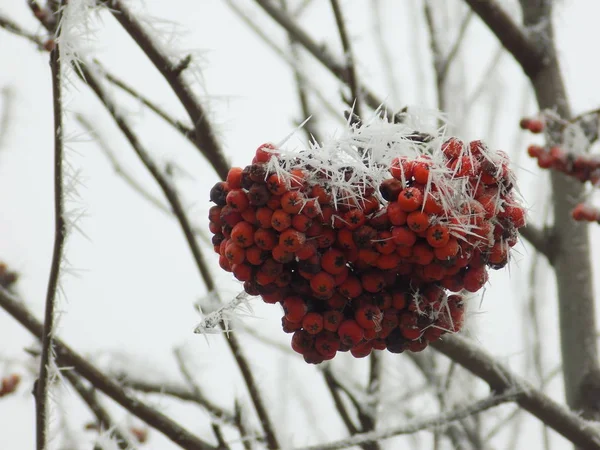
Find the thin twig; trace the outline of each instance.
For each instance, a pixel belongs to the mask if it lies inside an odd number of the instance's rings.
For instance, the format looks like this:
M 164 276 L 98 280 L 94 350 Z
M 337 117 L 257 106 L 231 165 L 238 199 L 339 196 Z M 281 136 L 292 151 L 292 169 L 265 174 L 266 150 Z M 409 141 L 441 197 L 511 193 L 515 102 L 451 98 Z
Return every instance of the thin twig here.
M 329 443 L 306 447 L 296 450 L 334 450 L 343 449 L 362 444 L 372 442 L 377 442 L 397 436 L 401 435 L 412 434 L 422 430 L 438 427 L 444 427 L 453 422 L 482 412 L 497 406 L 503 404 L 513 401 L 514 395 L 510 394 L 506 395 L 494 395 L 478 401 L 470 405 L 455 408 L 453 411 L 428 418 L 419 418 L 399 426 L 385 430 L 362 433 L 349 438 Z
M 178 131 L 195 146 L 194 134 L 194 130 L 179 120 L 173 117 L 158 105 L 149 99 L 133 87 L 124 81 L 108 71 L 96 61 L 94 61 L 103 73 L 107 80 L 127 93 L 139 101 L 146 106 L 170 125 Z
M 372 24 L 371 30 L 376 41 L 375 48 L 379 55 L 383 68 L 383 74 L 386 80 L 386 89 L 390 94 L 392 102 L 400 103 L 399 85 L 394 68 L 393 59 L 390 53 L 390 43 L 385 39 L 383 34 L 384 26 L 382 19 L 382 15 L 381 0 L 373 0 L 371 4 Z
M 267 409 L 249 364 L 235 335 L 231 334 L 225 339 L 232 352 L 238 366 L 242 374 L 265 435 L 265 440 L 270 450 L 277 450 L 280 448 L 274 427 L 269 417 Z M 220 326 L 224 329 L 222 322 Z
M 361 95 L 357 79 L 356 70 L 351 43 L 346 28 L 346 24 L 338 0 L 330 0 L 331 5 L 340 37 L 344 53 L 344 57 L 347 82 L 351 92 L 352 97 L 349 103 L 353 108 L 354 113 L 361 117 L 360 100 Z
M 197 267 L 209 292 L 215 291 L 215 285 L 209 270 L 208 265 L 199 247 L 193 230 L 178 194 L 168 179 L 157 166 L 134 132 L 128 121 L 118 110 L 112 99 L 108 96 L 95 73 L 84 64 L 80 63 L 80 71 L 83 77 L 104 105 L 146 168 L 158 184 L 170 205 L 181 227 Z
M 429 34 L 431 51 L 433 59 L 433 65 L 436 82 L 437 104 L 437 108 L 445 112 L 446 107 L 444 83 L 444 79 L 441 75 L 441 70 L 444 59 L 440 43 L 438 39 L 432 8 L 430 4 L 430 0 L 425 0 L 423 4 L 425 20 Z
M 273 5 L 272 0 L 256 0 L 260 7 L 264 10 L 281 26 L 289 33 L 295 37 L 293 38 L 318 60 L 335 76 L 344 83 L 348 84 L 349 80 L 344 65 L 340 63 L 322 46 L 318 44 L 301 28 L 296 24 L 292 18 L 279 8 Z M 363 86 L 359 85 L 358 90 L 362 93 L 362 97 L 367 105 L 374 109 L 383 106 L 383 109 L 387 109 L 370 90 Z
M 211 415 L 227 424 L 235 425 L 234 414 L 214 404 L 200 393 L 196 392 L 189 388 L 178 384 L 167 382 L 157 383 L 135 377 L 130 374 L 118 374 L 118 380 L 122 386 L 144 393 L 154 394 L 158 394 L 176 398 L 183 401 L 192 402 L 197 404 L 208 411 Z
M 44 40 L 40 37 L 34 34 L 29 32 L 24 29 L 7 17 L 0 15 L 0 27 L 14 34 L 25 38 L 36 45 L 39 50 L 44 50 Z
M 316 119 L 315 114 L 311 111 L 307 89 L 307 80 L 302 74 L 300 69 L 302 56 L 298 50 L 298 46 L 295 42 L 292 35 L 288 34 L 290 51 L 292 58 L 295 63 L 292 68 L 297 89 L 298 98 L 302 114 L 301 120 L 297 122 L 300 124 L 310 117 L 310 121 L 306 122 L 303 128 L 307 136 L 309 142 L 313 140 L 319 143 L 319 139 L 314 126 Z M 287 9 L 287 4 L 286 0 L 281 0 L 282 8 Z
M 328 389 L 332 397 L 335 406 L 342 421 L 351 435 L 356 435 L 359 431 L 355 424 L 354 424 L 338 391 L 338 386 L 330 370 L 327 366 L 322 372 Z
M 117 0 L 105 0 L 104 2 L 115 18 L 144 52 L 154 65 L 160 72 L 169 84 L 186 110 L 195 128 L 196 138 L 195 142 L 197 147 L 209 162 L 221 178 L 225 179 L 229 169 L 229 165 L 218 142 L 205 110 L 193 93 L 191 89 L 182 76 L 182 66 L 172 63 L 168 56 L 164 54 L 155 40 L 144 28 L 125 5 L 123 1 Z
M 47 425 L 49 414 L 49 394 L 51 371 L 54 364 L 54 331 L 56 301 L 60 272 L 60 268 L 66 235 L 66 223 L 64 213 L 63 172 L 63 135 L 62 112 L 62 87 L 60 53 L 60 47 L 57 43 L 50 55 L 50 65 L 52 77 L 53 110 L 54 120 L 54 245 L 45 303 L 44 328 L 42 336 L 42 343 L 39 374 L 36 386 L 36 442 L 38 450 L 45 450 L 48 444 Z
M 103 430 L 109 430 L 116 440 L 118 446 L 122 449 L 135 449 L 129 441 L 127 437 L 115 426 L 108 412 L 99 402 L 93 388 L 88 388 L 81 380 L 79 376 L 75 374 L 72 370 L 67 369 L 62 371 L 62 375 L 66 378 L 96 418 L 99 426 Z
M 470 9 L 465 16 L 463 20 L 459 29 L 458 35 L 446 57 L 440 62 L 440 66 L 438 72 L 438 77 L 444 82 L 448 73 L 450 67 L 452 63 L 455 59 L 460 49 L 466 35 L 466 32 L 471 21 L 474 15 Z
M 214 435 L 217 440 L 218 444 L 218 449 L 221 450 L 230 450 L 229 446 L 225 440 L 223 434 L 219 425 L 215 423 L 211 423 L 211 427 Z
M 9 131 L 11 125 L 14 102 L 14 92 L 12 88 L 8 86 L 4 86 L 0 91 L 0 97 L 2 101 L 2 109 L 0 113 L 0 152 L 5 144 Z
M 325 110 L 327 110 L 331 116 L 342 123 L 345 123 L 339 112 L 323 94 L 321 91 L 304 72 L 302 66 L 293 55 L 278 46 L 274 43 L 273 39 L 269 38 L 262 28 L 237 5 L 231 0 L 225 0 L 230 9 L 268 46 L 283 60 L 287 63 L 298 76 L 302 78 L 303 84 L 321 103 Z
M 81 376 L 87 380 L 97 389 L 111 398 L 131 413 L 162 433 L 172 441 L 187 450 L 216 450 L 215 447 L 195 436 L 167 416 L 146 404 L 138 398 L 130 394 L 121 386 L 97 368 L 86 359 L 74 351 L 61 340 L 55 337 L 54 342 L 54 348 L 56 355 L 56 361 L 59 366 L 73 367 Z M 12 293 L 0 286 L 0 306 L 26 328 L 31 333 L 41 340 L 45 329 L 43 324 L 31 314 L 20 300 Z
M 107 144 L 98 131 L 84 115 L 76 113 L 75 118 L 78 122 L 94 140 L 98 145 L 101 150 L 110 162 L 115 172 L 137 193 L 145 200 L 169 217 L 174 218 L 173 211 L 166 206 L 163 202 L 150 193 L 129 173 L 125 169 L 120 163 L 117 157 Z M 197 226 L 192 226 L 194 234 L 199 238 L 207 245 L 211 246 L 213 245 L 203 229 Z
M 234 414 L 235 424 L 240 432 L 240 438 L 245 450 L 252 450 L 252 444 L 248 436 L 249 436 L 246 428 L 246 424 L 243 416 L 242 407 L 240 402 L 237 398 L 235 401 L 234 408 L 235 413 Z
M 591 423 L 586 422 L 576 414 L 545 395 L 529 383 L 509 370 L 482 349 L 459 335 L 445 337 L 431 345 L 436 349 L 467 369 L 480 378 L 487 382 L 493 392 L 499 393 L 511 389 L 518 388 L 519 392 L 514 399 L 519 405 L 574 444 L 587 449 L 600 449 L 600 435 Z

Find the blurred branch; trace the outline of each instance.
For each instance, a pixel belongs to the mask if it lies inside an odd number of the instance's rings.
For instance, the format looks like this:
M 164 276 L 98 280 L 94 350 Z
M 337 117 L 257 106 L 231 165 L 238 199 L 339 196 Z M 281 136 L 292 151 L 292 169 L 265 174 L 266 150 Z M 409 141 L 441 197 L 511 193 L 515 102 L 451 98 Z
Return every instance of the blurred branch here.
M 76 353 L 61 340 L 56 337 L 54 344 L 57 364 L 61 366 L 72 366 L 80 375 L 86 379 L 97 389 L 111 398 L 131 413 L 162 433 L 172 441 L 187 450 L 216 450 L 216 448 L 195 436 L 165 415 L 147 405 L 138 398 L 129 394 L 116 382 L 112 380 L 84 358 Z M 37 338 L 41 339 L 43 335 L 43 324 L 33 316 L 19 300 L 11 293 L 0 286 L 0 306 L 20 323 Z
M 325 367 L 322 371 L 327 387 L 330 392 L 336 408 L 344 424 L 351 435 L 356 435 L 359 431 L 353 422 L 342 399 L 338 390 L 338 385 L 329 367 Z
M 112 99 L 107 95 L 98 78 L 86 65 L 80 63 L 80 71 L 83 77 L 110 114 L 119 128 L 125 136 L 136 154 L 158 184 L 170 205 L 174 214 L 178 221 L 183 232 L 200 274 L 209 292 L 215 291 L 216 287 L 209 270 L 208 265 L 199 247 L 187 215 L 176 191 L 168 179 L 157 166 L 141 143 L 126 119 L 118 110 Z
M 519 230 L 520 235 L 528 241 L 536 251 L 545 256 L 548 260 L 550 264 L 552 264 L 555 256 L 555 244 L 552 240 L 551 234 L 551 230 L 538 228 L 532 224 L 528 224 Z
M 359 433 L 369 432 L 375 429 L 374 410 L 371 410 L 370 405 L 366 405 L 368 410 L 365 410 L 364 406 L 348 388 L 342 384 L 332 372 L 330 367 L 326 366 L 323 370 L 326 383 L 332 395 L 337 410 L 351 435 L 355 435 Z M 338 391 L 343 392 L 349 399 L 356 411 L 361 428 L 359 429 L 355 426 L 341 397 Z M 365 442 L 359 445 L 365 450 L 377 450 L 380 448 L 378 442 Z
M 443 427 L 454 421 L 474 415 L 499 405 L 513 401 L 515 395 L 509 394 L 498 395 L 494 395 L 463 407 L 456 407 L 453 411 L 429 418 L 423 419 L 423 418 L 412 420 L 403 425 L 385 430 L 374 431 L 366 433 L 361 433 L 349 438 L 325 444 L 307 447 L 297 450 L 332 450 L 343 449 L 366 443 L 378 442 L 395 436 L 415 433 L 419 431 L 432 428 Z
M 423 4 L 425 20 L 429 34 L 431 51 L 433 59 L 433 65 L 436 82 L 437 103 L 438 103 L 437 107 L 442 111 L 446 110 L 444 79 L 441 75 L 441 68 L 444 60 L 443 53 L 441 49 L 441 45 L 438 38 L 432 9 L 430 5 L 430 0 L 425 0 Z
M 302 79 L 303 85 L 308 90 L 320 100 L 322 105 L 329 113 L 332 117 L 344 123 L 346 122 L 341 117 L 338 110 L 334 107 L 328 99 L 324 97 L 319 88 L 305 74 L 302 67 L 298 62 L 293 53 L 290 55 L 284 50 L 276 45 L 271 38 L 268 37 L 260 26 L 240 8 L 231 0 L 224 0 L 230 8 L 254 33 L 282 59 L 292 68 L 295 74 Z
M 336 77 L 345 84 L 349 84 L 348 74 L 344 66 L 337 61 L 323 46 L 318 44 L 301 28 L 295 23 L 293 19 L 282 10 L 274 5 L 271 0 L 256 0 L 260 7 L 264 10 L 300 44 L 319 61 Z M 357 85 L 358 91 L 362 93 L 362 97 L 367 105 L 373 109 L 383 106 L 383 110 L 387 108 L 365 86 Z
M 292 67 L 297 88 L 297 92 L 302 114 L 301 120 L 298 121 L 298 124 L 302 123 L 306 119 L 310 117 L 310 119 L 303 127 L 304 131 L 306 132 L 308 141 L 314 140 L 320 142 L 314 126 L 316 119 L 315 114 L 311 111 L 307 89 L 307 79 L 302 75 L 301 68 L 301 56 L 302 56 L 298 50 L 298 46 L 295 42 L 292 35 L 288 35 L 290 53 L 295 64 Z M 282 8 L 287 10 L 287 0 L 281 0 Z
M 0 113 L 0 151 L 4 147 L 11 123 L 11 117 L 12 111 L 14 104 L 14 92 L 12 88 L 8 86 L 4 86 L 0 91 L 0 95 L 2 103 L 2 110 Z
M 195 97 L 190 87 L 185 81 L 182 75 L 183 70 L 189 62 L 189 58 L 185 58 L 180 64 L 173 64 L 168 56 L 163 53 L 155 40 L 143 27 L 121 0 L 104 0 L 104 3 L 115 18 L 140 47 L 166 80 L 188 113 L 195 127 L 196 141 L 196 146 L 210 163 L 220 177 L 225 180 L 229 169 L 229 165 L 216 138 L 208 117 L 202 106 Z
M 194 131 L 181 121 L 174 118 L 158 105 L 150 100 L 134 88 L 119 78 L 107 71 L 98 61 L 94 61 L 108 81 L 121 89 L 139 101 L 146 106 L 170 125 L 178 131 L 195 146 Z
M 376 42 L 375 48 L 379 55 L 384 69 L 383 74 L 386 79 L 386 91 L 391 93 L 391 99 L 396 102 L 400 101 L 399 89 L 398 87 L 399 83 L 394 70 L 393 59 L 390 54 L 388 41 L 384 38 L 383 34 L 384 26 L 382 18 L 381 4 L 381 0 L 373 0 L 371 5 L 372 23 L 371 31 Z
M 67 368 L 60 373 L 69 381 L 69 382 L 96 418 L 101 430 L 108 430 L 111 434 L 115 438 L 120 449 L 126 450 L 127 449 L 134 450 L 133 446 L 123 434 L 118 429 L 114 424 L 109 414 L 99 402 L 96 396 L 93 388 L 88 388 L 74 372 Z
M 44 50 L 44 40 L 40 37 L 32 33 L 30 33 L 24 29 L 7 17 L 0 14 L 0 28 L 4 29 L 9 32 L 16 35 L 23 37 L 31 42 L 35 44 L 38 50 Z
M 516 60 L 521 66 L 527 76 L 533 80 L 545 65 L 543 52 L 532 42 L 521 27 L 512 20 L 512 19 L 495 0 L 464 0 L 497 37 L 500 41 L 505 49 L 511 53 Z
M 353 53 L 349 37 L 347 32 L 345 20 L 338 0 L 330 0 L 330 2 L 334 15 L 344 53 L 344 62 L 346 73 L 347 84 L 350 89 L 351 95 L 351 99 L 348 103 L 352 108 L 353 112 L 360 117 L 362 116 L 360 106 L 361 94 L 359 90 Z
M 587 449 L 595 449 L 600 448 L 600 437 L 593 424 L 587 422 L 574 413 L 545 395 L 529 383 L 509 370 L 498 361 L 470 341 L 458 335 L 447 336 L 431 345 L 437 350 L 458 363 L 488 384 L 493 393 L 501 393 L 513 389 L 519 389 L 514 399 L 519 405 L 574 444 Z
M 160 200 L 151 194 L 130 174 L 122 166 L 113 152 L 109 147 L 98 131 L 84 115 L 76 113 L 75 118 L 78 122 L 95 141 L 110 162 L 115 172 L 136 192 L 144 199 L 166 215 L 173 218 L 173 211 L 169 208 Z M 207 245 L 212 246 L 211 242 L 203 229 L 196 226 L 192 226 L 193 233 Z
M 275 429 L 272 424 L 268 414 L 267 409 L 259 390 L 247 360 L 235 335 L 229 334 L 226 341 L 231 350 L 244 379 L 264 432 L 267 445 L 270 450 L 278 450 L 280 447 L 276 436 Z M 220 326 L 224 329 L 223 322 Z
M 442 82 L 445 82 L 449 69 L 452 63 L 455 59 L 465 38 L 468 27 L 473 17 L 473 13 L 470 9 L 466 14 L 461 23 L 457 37 L 452 46 L 446 57 L 440 62 L 438 70 L 438 76 Z
M 134 377 L 130 374 L 118 374 L 117 379 L 122 386 L 144 393 L 153 394 L 160 394 L 176 398 L 181 400 L 195 403 L 207 410 L 210 414 L 226 423 L 234 425 L 234 418 L 233 414 L 218 406 L 213 403 L 205 397 L 189 388 L 173 383 L 157 383 Z
M 60 53 L 60 46 L 56 44 L 50 54 L 50 66 L 52 78 L 52 90 L 54 125 L 54 172 L 53 176 L 54 202 L 54 243 L 49 277 L 45 302 L 45 310 L 42 336 L 39 374 L 34 389 L 34 393 L 36 408 L 36 444 L 38 450 L 43 450 L 47 448 L 48 442 L 49 395 L 51 372 L 55 367 L 54 345 L 56 297 L 59 282 L 60 270 L 66 236 L 66 222 L 64 208 L 63 170 L 63 133 L 62 88 Z M 56 22 L 60 21 L 60 10 Z

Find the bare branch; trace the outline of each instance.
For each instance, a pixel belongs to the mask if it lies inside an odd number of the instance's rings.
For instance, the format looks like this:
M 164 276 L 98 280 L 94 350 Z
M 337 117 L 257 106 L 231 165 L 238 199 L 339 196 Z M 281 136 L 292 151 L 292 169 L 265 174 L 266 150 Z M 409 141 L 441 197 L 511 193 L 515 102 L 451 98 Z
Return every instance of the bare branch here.
M 196 137 L 196 146 L 210 163 L 221 178 L 225 179 L 229 170 L 229 166 L 202 105 L 196 99 L 191 89 L 182 77 L 183 66 L 173 64 L 167 56 L 163 54 L 159 47 L 152 37 L 136 19 L 120 0 L 105 0 L 104 3 L 110 7 L 108 9 L 144 52 L 170 85 L 186 110 L 195 127 Z
M 93 388 L 88 388 L 74 372 L 68 369 L 62 371 L 62 375 L 66 378 L 97 419 L 99 426 L 104 430 L 109 430 L 116 440 L 119 447 L 124 450 L 129 449 L 133 450 L 134 448 L 129 441 L 117 428 L 114 424 L 109 414 L 99 402 L 96 396 Z
M 0 15 L 0 27 L 13 34 L 23 37 L 36 45 L 39 50 L 44 50 L 44 40 L 40 37 L 34 34 L 27 31 L 14 22 L 10 19 L 4 16 Z
M 265 434 L 265 440 L 270 450 L 278 450 L 280 447 L 276 435 L 275 430 L 269 417 L 266 406 L 261 395 L 248 362 L 235 335 L 231 334 L 225 339 L 231 350 L 243 377 Z
M 78 122 L 95 141 L 110 162 L 115 172 L 130 186 L 132 190 L 139 194 L 145 200 L 169 217 L 174 218 L 173 211 L 157 198 L 150 193 L 129 173 L 125 169 L 120 163 L 114 153 L 109 147 L 98 131 L 86 117 L 77 113 L 74 117 Z M 196 226 L 191 227 L 195 235 L 203 241 L 207 245 L 213 245 L 203 229 Z
M 112 380 L 84 358 L 75 352 L 58 338 L 54 342 L 57 364 L 61 366 L 72 366 L 80 375 L 86 379 L 97 389 L 111 398 L 131 413 L 138 417 L 149 425 L 162 433 L 172 441 L 187 450 L 216 450 L 216 448 L 195 436 L 165 415 L 146 404 L 138 398 L 129 394 L 116 382 Z M 39 339 L 43 336 L 43 324 L 33 316 L 15 296 L 4 288 L 0 286 L 0 306 Z
M 335 405 L 336 409 L 348 431 L 352 435 L 356 435 L 359 431 L 353 422 L 342 399 L 338 390 L 338 385 L 335 380 L 331 371 L 327 366 L 322 372 L 326 383 L 326 385 L 330 392 Z
M 453 411 L 433 417 L 416 419 L 397 427 L 384 430 L 358 434 L 350 438 L 324 444 L 302 448 L 297 450 L 335 450 L 348 448 L 366 443 L 378 442 L 396 436 L 415 433 L 422 430 L 439 427 L 444 427 L 453 422 L 479 413 L 502 404 L 513 401 L 515 395 L 507 395 L 491 396 L 487 398 L 480 400 L 470 405 L 455 408 Z
M 49 394 L 51 371 L 54 364 L 54 346 L 56 295 L 58 288 L 60 269 L 66 235 L 66 222 L 64 214 L 63 169 L 63 156 L 62 87 L 60 53 L 60 47 L 57 43 L 50 55 L 50 65 L 52 77 L 53 110 L 54 116 L 54 239 L 54 245 L 45 303 L 44 327 L 42 337 L 39 375 L 37 380 L 35 396 L 36 402 L 36 444 L 38 450 L 44 450 L 48 443 L 47 429 L 49 414 Z
M 109 72 L 96 61 L 94 61 L 103 73 L 107 80 L 127 93 L 139 101 L 168 123 L 193 144 L 195 145 L 194 130 L 190 128 L 185 124 L 179 120 L 175 119 L 162 108 L 142 94 L 133 87 L 113 74 Z
M 445 81 L 448 71 L 452 63 L 455 59 L 462 44 L 466 35 L 466 32 L 473 16 L 472 10 L 469 10 L 465 16 L 463 20 L 459 29 L 458 35 L 446 57 L 444 59 L 440 64 L 438 76 L 443 82 Z
M 344 65 L 335 60 L 335 58 L 329 54 L 324 47 L 318 44 L 283 11 L 272 4 L 272 0 L 256 0 L 257 3 L 278 23 L 289 33 L 295 37 L 293 38 L 318 60 L 335 76 L 344 83 L 348 85 L 349 81 Z M 358 91 L 361 92 L 366 104 L 370 107 L 374 109 L 382 106 L 382 102 L 378 100 L 376 96 L 363 86 L 358 85 Z
M 352 48 L 346 28 L 346 24 L 338 0 L 330 0 L 331 6 L 333 11 L 340 37 L 344 53 L 344 57 L 347 83 L 350 89 L 352 97 L 351 101 L 349 103 L 351 107 L 354 102 L 353 111 L 354 113 L 361 117 L 360 102 L 361 92 L 360 94 L 358 84 Z
M 315 97 L 320 100 L 323 107 L 329 112 L 331 116 L 337 119 L 342 123 L 345 123 L 339 112 L 323 94 L 320 90 L 302 70 L 302 65 L 298 63 L 297 59 L 286 51 L 275 44 L 272 39 L 267 36 L 261 27 L 254 22 L 248 15 L 231 0 L 224 0 L 233 12 L 267 45 L 282 59 L 291 67 L 295 74 L 302 79 L 303 86 L 310 90 Z M 307 114 L 305 118 L 309 116 Z
M 600 435 L 593 424 L 584 420 L 574 413 L 545 395 L 525 380 L 513 373 L 490 355 L 466 339 L 458 335 L 445 337 L 431 345 L 436 349 L 461 365 L 478 377 L 487 382 L 493 392 L 500 393 L 513 389 L 518 389 L 515 401 L 523 408 L 577 446 L 588 449 L 600 449 Z
M 541 229 L 532 224 L 528 224 L 519 230 L 520 235 L 530 243 L 535 250 L 547 258 L 551 265 L 555 256 L 555 245 L 551 239 L 551 230 Z
M 80 71 L 83 77 L 104 105 L 113 118 L 116 124 L 126 137 L 133 149 L 159 186 L 167 199 L 181 227 L 197 267 L 207 288 L 211 292 L 215 290 L 215 285 L 209 270 L 208 265 L 198 245 L 191 225 L 176 191 L 168 179 L 157 166 L 141 143 L 126 119 L 118 110 L 112 99 L 107 95 L 97 76 L 82 63 L 80 63 Z

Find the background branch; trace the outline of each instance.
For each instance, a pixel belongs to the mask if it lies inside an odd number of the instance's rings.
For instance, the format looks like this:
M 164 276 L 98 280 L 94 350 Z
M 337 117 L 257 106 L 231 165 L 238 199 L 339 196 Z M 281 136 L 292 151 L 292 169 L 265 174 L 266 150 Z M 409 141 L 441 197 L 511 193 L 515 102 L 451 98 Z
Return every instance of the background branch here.
M 142 26 L 121 0 L 105 0 L 109 10 L 131 37 L 136 42 L 167 81 L 188 113 L 195 128 L 196 138 L 196 146 L 209 162 L 221 178 L 225 180 L 229 169 L 229 165 L 217 140 L 205 110 L 195 97 L 190 87 L 183 78 L 182 70 L 185 65 L 174 64 L 160 49 L 152 37 Z
M 162 433 L 172 441 L 187 450 L 216 450 L 216 448 L 195 436 L 165 415 L 125 391 L 122 387 L 99 370 L 85 358 L 75 352 L 59 339 L 54 339 L 54 346 L 57 364 L 61 366 L 72 366 L 80 375 L 86 379 L 97 389 L 111 398 L 131 413 Z M 41 339 L 43 335 L 43 324 L 38 321 L 13 294 L 0 286 L 0 306 L 36 337 Z

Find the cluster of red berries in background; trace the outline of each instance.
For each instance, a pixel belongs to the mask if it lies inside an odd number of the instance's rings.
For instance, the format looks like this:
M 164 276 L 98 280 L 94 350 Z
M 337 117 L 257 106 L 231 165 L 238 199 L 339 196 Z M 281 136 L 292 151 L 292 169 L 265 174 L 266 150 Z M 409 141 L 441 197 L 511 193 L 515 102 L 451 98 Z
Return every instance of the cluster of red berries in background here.
M 377 162 L 369 148 L 357 147 L 356 154 L 361 156 L 354 165 L 343 166 L 333 158 L 323 158 L 315 150 L 286 154 L 268 143 L 258 148 L 251 165 L 230 170 L 226 181 L 217 183 L 211 190 L 210 227 L 220 266 L 241 281 L 247 294 L 263 297 L 264 302 L 283 305 L 282 328 L 293 335 L 290 345 L 311 364 L 334 358 L 338 351 L 350 351 L 354 357 L 365 357 L 375 349 L 399 353 L 406 350 L 419 352 L 446 333 L 459 331 L 463 323 L 465 304 L 464 292 L 478 292 L 488 279 L 487 268 L 499 269 L 508 263 L 510 248 L 517 243 L 517 230 L 525 224 L 525 212 L 513 196 L 514 179 L 504 152 L 492 152 L 480 141 L 465 143 L 452 137 L 441 145 L 405 141 L 402 148 L 414 149 L 412 154 L 393 157 L 394 142 L 383 145 L 393 153 L 387 160 Z
M 6 396 L 15 392 L 17 388 L 20 383 L 21 379 L 20 375 L 16 374 L 12 374 L 2 378 L 0 382 L 0 397 Z
M 583 183 L 590 182 L 592 186 L 597 187 L 600 183 L 600 158 L 594 155 L 586 154 L 574 154 L 557 145 L 548 147 L 533 144 L 528 147 L 527 151 L 529 156 L 537 159 L 538 167 L 546 169 L 552 169 L 573 177 Z M 573 219 L 579 221 L 600 222 L 600 210 L 590 205 L 583 203 L 579 203 L 572 211 L 572 215 Z M 520 123 L 521 128 L 536 134 L 542 133 L 547 127 L 543 119 L 537 119 L 523 118 Z

